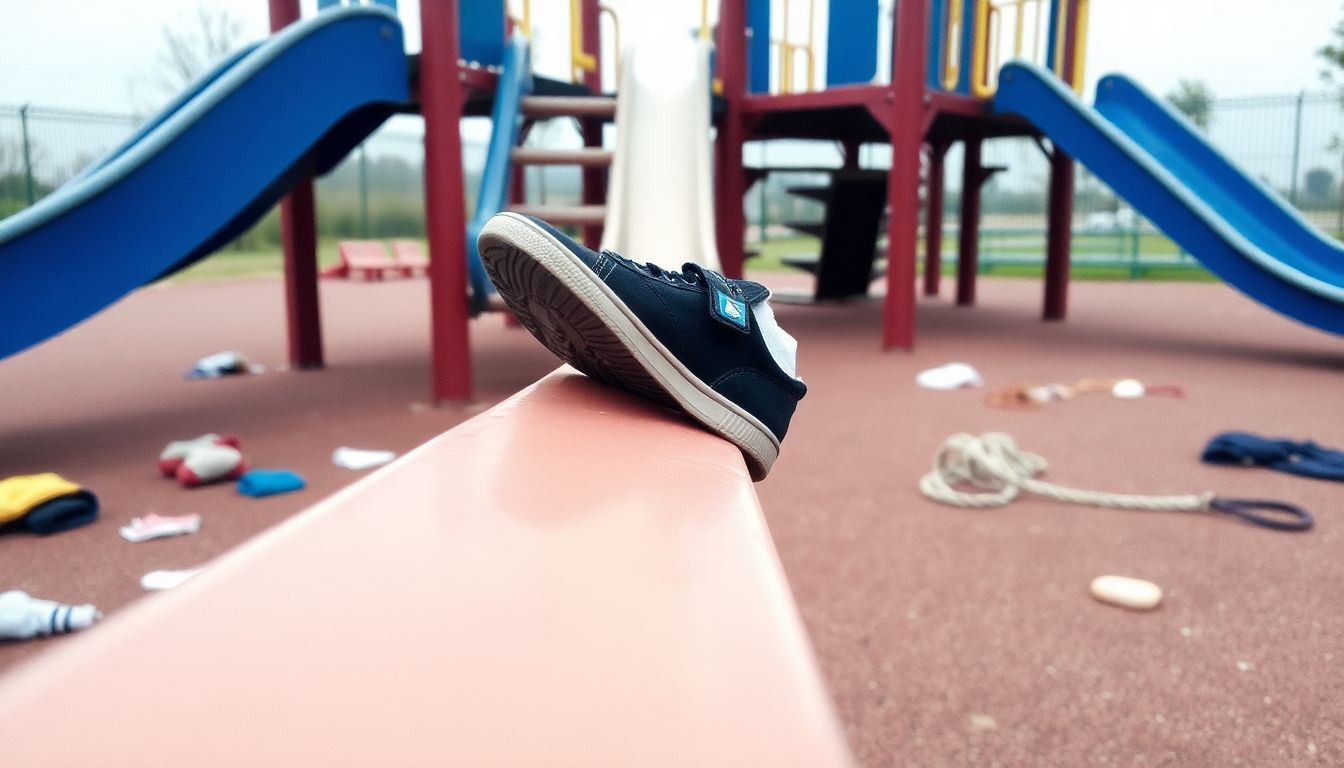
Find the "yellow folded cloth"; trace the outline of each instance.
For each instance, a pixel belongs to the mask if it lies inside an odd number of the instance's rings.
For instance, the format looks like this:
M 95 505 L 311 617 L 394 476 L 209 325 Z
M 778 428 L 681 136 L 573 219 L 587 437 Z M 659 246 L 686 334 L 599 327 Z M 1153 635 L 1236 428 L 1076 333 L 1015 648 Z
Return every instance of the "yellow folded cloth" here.
M 42 503 L 83 490 L 81 486 L 66 479 L 55 473 L 48 472 L 33 475 L 15 476 L 0 480 L 0 525 L 20 518 Z

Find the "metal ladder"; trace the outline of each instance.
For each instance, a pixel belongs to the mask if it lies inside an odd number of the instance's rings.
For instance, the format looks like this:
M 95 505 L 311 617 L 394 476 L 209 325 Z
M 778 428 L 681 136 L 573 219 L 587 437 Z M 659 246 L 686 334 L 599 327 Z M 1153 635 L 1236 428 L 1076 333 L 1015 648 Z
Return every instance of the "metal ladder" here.
M 525 120 L 534 121 L 558 117 L 591 118 L 611 119 L 615 116 L 616 104 L 615 98 L 603 96 L 525 96 L 520 103 Z M 518 167 L 556 165 L 580 166 L 585 168 L 610 167 L 614 152 L 601 148 L 553 149 L 517 145 L 511 152 L 511 162 Z M 510 204 L 505 210 L 538 217 L 556 226 L 585 226 L 602 225 L 606 219 L 607 205 L 574 205 L 570 206 Z

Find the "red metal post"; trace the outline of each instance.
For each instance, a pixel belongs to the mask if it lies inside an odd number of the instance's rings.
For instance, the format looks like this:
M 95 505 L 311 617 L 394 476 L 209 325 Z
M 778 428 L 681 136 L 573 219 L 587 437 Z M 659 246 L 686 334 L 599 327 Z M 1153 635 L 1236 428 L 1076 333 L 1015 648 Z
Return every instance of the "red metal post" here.
M 1047 247 L 1044 286 L 1043 320 L 1062 320 L 1066 317 L 1071 237 L 1072 200 L 1074 189 L 1074 162 L 1056 146 L 1051 153 L 1050 168 L 1047 233 Z
M 928 169 L 925 232 L 924 296 L 938 296 L 940 292 L 943 208 L 944 200 L 944 160 L 948 145 L 941 141 L 930 143 Z
M 724 274 L 732 278 L 741 278 L 744 270 L 745 215 L 743 201 L 746 190 L 743 160 L 743 146 L 745 139 L 745 126 L 742 111 L 742 100 L 745 93 L 746 35 L 745 0 L 721 0 L 716 54 L 717 74 L 723 85 L 725 109 L 721 116 L 716 142 L 716 169 L 715 212 L 718 252 Z
M 431 346 L 434 401 L 470 399 L 472 391 L 465 243 L 465 209 L 460 126 L 463 92 L 458 61 L 458 0 L 420 0 L 422 51 L 420 62 L 420 91 L 425 128 L 425 190 L 427 231 L 430 254 Z
M 918 231 L 920 167 L 924 119 L 924 82 L 928 11 L 928 0 L 899 0 L 894 14 L 892 72 L 889 106 L 893 117 L 885 122 L 889 126 L 892 157 L 888 178 L 888 271 L 883 323 L 883 348 L 913 349 L 915 332 L 915 267 Z
M 981 138 L 975 137 L 964 140 L 963 172 L 960 209 L 959 248 L 956 295 L 956 303 L 960 306 L 973 306 L 976 298 L 976 282 L 978 267 L 978 249 L 980 214 L 981 190 L 984 174 L 981 164 Z
M 1074 161 L 1056 146 L 1051 153 L 1048 208 L 1046 265 L 1044 279 L 1043 320 L 1062 320 L 1066 318 L 1071 242 L 1072 210 L 1074 187 Z M 1076 53 L 1077 18 L 1078 4 L 1076 0 L 1064 3 L 1068 15 L 1064 49 L 1060 53 L 1064 58 L 1064 70 L 1067 80 L 1072 81 L 1074 70 L 1074 57 Z
M 594 70 L 585 73 L 583 83 L 594 93 L 602 93 L 602 64 L 600 26 L 600 0 L 581 0 L 582 17 L 580 27 L 584 51 L 592 56 L 595 63 Z M 582 202 L 586 205 L 602 205 L 606 203 L 606 167 L 585 166 L 581 171 L 582 183 Z M 604 121 L 599 119 L 580 120 L 580 125 L 585 147 L 602 147 Z M 604 228 L 600 225 L 590 225 L 583 228 L 583 239 L 589 248 L 598 248 Z
M 315 212 L 312 180 L 306 177 L 296 183 L 289 194 L 280 203 L 280 221 L 283 256 L 289 364 L 294 369 L 322 368 L 324 361 L 320 320 Z M 269 0 L 270 27 L 273 33 L 300 19 L 299 0 Z

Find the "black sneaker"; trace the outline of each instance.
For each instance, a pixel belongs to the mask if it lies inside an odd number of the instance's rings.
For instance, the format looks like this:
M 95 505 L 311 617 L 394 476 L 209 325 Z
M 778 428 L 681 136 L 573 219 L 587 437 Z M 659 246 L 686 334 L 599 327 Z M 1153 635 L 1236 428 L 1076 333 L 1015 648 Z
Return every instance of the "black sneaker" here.
M 591 377 L 680 410 L 742 449 L 753 479 L 764 479 L 775 460 L 797 403 L 806 393 L 805 385 L 782 370 L 772 356 L 750 308 L 770 296 L 767 288 L 755 282 L 729 279 L 689 262 L 681 272 L 668 272 L 654 265 L 638 265 L 615 253 L 590 251 L 543 221 L 511 212 L 494 216 L 484 227 L 477 243 L 488 275 L 521 324 L 556 355 Z

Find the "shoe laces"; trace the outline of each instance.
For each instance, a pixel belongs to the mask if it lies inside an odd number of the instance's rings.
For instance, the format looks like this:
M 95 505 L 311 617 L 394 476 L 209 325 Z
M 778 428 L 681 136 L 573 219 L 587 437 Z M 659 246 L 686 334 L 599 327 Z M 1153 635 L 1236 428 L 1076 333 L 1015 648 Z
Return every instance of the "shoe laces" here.
M 700 276 L 698 270 L 684 268 L 679 271 L 667 270 L 654 263 L 650 262 L 639 264 L 613 251 L 605 250 L 601 252 L 648 274 L 653 277 L 667 280 L 671 282 L 682 282 L 693 285 L 699 282 Z

